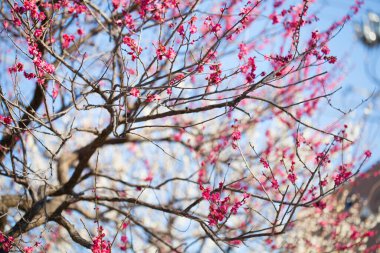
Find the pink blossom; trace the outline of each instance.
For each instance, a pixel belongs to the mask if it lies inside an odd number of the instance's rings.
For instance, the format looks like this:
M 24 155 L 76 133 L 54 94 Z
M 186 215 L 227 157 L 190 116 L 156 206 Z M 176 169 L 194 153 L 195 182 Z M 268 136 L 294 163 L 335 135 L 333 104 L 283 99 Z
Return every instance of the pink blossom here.
M 211 24 L 211 31 L 215 33 L 219 32 L 220 31 L 222 27 L 221 24 L 217 23 L 219 24 Z
M 332 64 L 336 63 L 337 59 L 337 57 L 333 56 L 328 56 L 327 58 L 326 56 L 326 61 L 327 59 L 328 63 Z
M 123 39 L 123 43 L 127 45 L 131 50 L 128 54 L 131 55 L 133 62 L 142 52 L 142 48 L 139 46 L 138 45 L 135 40 L 128 36 L 125 36 Z
M 235 130 L 232 134 L 232 136 L 231 136 L 234 142 L 235 141 L 242 139 L 241 138 L 241 132 L 237 130 Z
M 140 92 L 137 88 L 133 87 L 130 92 L 130 96 L 131 95 L 135 97 L 139 97 L 140 96 Z
M 323 54 L 328 55 L 330 52 L 330 48 L 329 50 L 328 45 L 327 47 L 326 45 L 322 47 L 321 50 Z
M 135 26 L 134 21 L 131 15 L 129 14 L 127 14 L 126 16 L 125 14 L 124 21 L 128 29 L 133 30 L 135 29 Z
M 242 43 L 240 44 L 239 45 L 239 52 L 238 57 L 240 60 L 245 57 L 248 53 L 248 49 L 246 45 Z
M 56 98 L 58 95 L 59 87 L 60 87 L 58 83 L 56 83 L 53 89 L 52 94 L 53 99 L 57 99 Z
M 77 34 L 80 36 L 84 35 L 84 30 L 82 28 L 78 28 L 77 30 Z
M 346 181 L 352 174 L 352 172 L 348 171 L 347 165 L 344 164 L 344 165 L 339 166 L 339 172 L 334 178 L 335 185 L 339 185 Z
M 222 72 L 220 66 L 221 68 L 221 64 L 220 63 L 218 64 L 210 65 L 210 67 L 209 67 L 212 72 L 206 79 L 207 80 L 212 84 L 218 84 L 222 81 L 221 76 Z
M 124 244 L 125 243 L 129 240 L 128 239 L 126 235 L 122 235 L 124 236 L 121 236 L 121 240 Z
M 151 94 L 147 96 L 146 101 L 147 102 L 152 102 L 156 100 L 160 100 L 160 99 L 159 95 L 155 94 Z
M 184 26 L 182 25 L 180 25 L 177 30 L 177 31 L 181 36 L 185 36 Z
M 210 200 L 210 193 L 211 191 L 210 187 L 208 187 L 204 189 L 202 193 L 202 197 L 206 200 Z
M 12 249 L 13 245 L 14 239 L 12 236 L 6 237 L 0 230 L 0 249 L 2 249 L 6 252 L 8 252 Z
M 5 20 L 3 23 L 4 29 L 6 29 L 7 30 L 9 26 L 9 22 Z
M 33 253 L 33 249 L 34 251 L 33 247 L 32 247 L 28 246 L 30 247 L 25 247 L 23 248 L 24 252 L 25 253 Z
M 289 173 L 288 177 L 289 181 L 293 184 L 295 184 L 296 179 L 297 181 L 297 176 L 292 172 L 290 173 Z
M 370 158 L 372 154 L 373 153 L 369 150 L 366 150 L 364 153 L 364 154 L 366 158 Z
M 93 238 L 93 244 L 91 248 L 92 252 L 93 253 L 111 253 L 111 244 L 109 241 L 105 241 L 104 239 L 105 235 L 103 232 L 103 228 L 101 225 L 98 230 L 98 234 L 97 236 Z
M 36 77 L 37 76 L 33 73 L 28 73 L 24 71 L 24 75 L 26 79 L 27 78 L 29 80 L 30 80 Z
M 193 24 L 192 25 L 191 23 L 190 28 L 189 30 L 190 34 L 195 34 L 197 31 L 197 27 Z
M 36 29 L 34 33 L 34 36 L 37 38 L 41 37 L 43 33 L 42 29 Z
M 166 49 L 164 45 L 160 43 L 156 51 L 157 58 L 160 60 L 162 60 L 164 56 L 166 53 Z
M 260 159 L 260 163 L 263 163 L 261 164 L 265 167 L 264 168 L 268 169 L 269 167 L 269 162 L 268 164 L 267 160 L 265 160 L 262 156 Z
M 8 69 L 9 73 L 20 72 L 22 72 L 24 69 L 24 67 L 22 63 L 19 62 L 17 63 L 13 66 Z
M 323 210 L 327 206 L 325 202 L 321 201 L 316 201 L 318 202 L 314 202 L 313 205 L 315 207 L 321 210 Z
M 75 37 L 73 35 L 63 34 L 62 38 L 63 38 L 62 48 L 64 48 L 64 49 L 69 47 L 70 43 L 74 41 Z
M 176 53 L 172 47 L 170 47 L 166 52 L 165 56 L 170 60 L 174 59 L 176 54 Z
M 12 123 L 13 121 L 11 117 L 9 116 L 3 117 L 5 116 L 0 115 L 0 121 L 1 121 L 8 125 Z
M 269 15 L 269 19 L 273 20 L 272 21 L 272 24 L 276 24 L 280 22 L 279 21 L 278 17 L 276 13 L 273 13 Z
M 272 187 L 273 188 L 276 190 L 279 189 L 279 185 L 277 180 L 273 178 L 271 181 Z

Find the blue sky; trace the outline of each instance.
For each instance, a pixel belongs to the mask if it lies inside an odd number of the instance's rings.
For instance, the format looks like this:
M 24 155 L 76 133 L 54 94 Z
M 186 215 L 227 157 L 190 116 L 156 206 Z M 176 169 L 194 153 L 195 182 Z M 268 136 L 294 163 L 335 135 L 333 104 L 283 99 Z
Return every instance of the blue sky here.
M 362 43 L 355 34 L 354 27 L 354 23 L 360 23 L 369 11 L 380 13 L 380 1 L 374 0 L 366 0 L 360 12 L 354 17 L 352 21 L 345 26 L 329 45 L 333 54 L 337 55 L 343 67 L 342 71 L 346 78 L 341 82 L 342 89 L 338 94 L 333 97 L 334 104 L 344 111 L 354 109 L 357 105 L 362 104 L 351 114 L 352 124 L 357 124 L 364 119 L 366 123 L 359 129 L 361 135 L 358 148 L 354 152 L 362 152 L 363 149 L 370 149 L 373 153 L 370 163 L 371 165 L 380 159 L 380 153 L 379 146 L 380 136 L 378 133 L 380 129 L 380 115 L 378 111 L 380 99 L 380 95 L 371 97 L 369 101 L 361 104 L 362 100 L 367 99 L 373 92 L 379 94 L 380 90 L 380 83 L 376 83 L 369 75 L 367 69 L 368 66 L 373 67 L 378 69 L 377 76 L 380 80 L 380 71 L 379 67 L 380 59 L 380 46 L 369 48 Z M 353 1 L 338 0 L 334 1 L 327 1 L 321 1 L 322 5 L 320 20 L 321 23 L 330 23 L 340 17 L 346 12 Z M 336 117 L 340 113 L 328 115 L 328 117 Z

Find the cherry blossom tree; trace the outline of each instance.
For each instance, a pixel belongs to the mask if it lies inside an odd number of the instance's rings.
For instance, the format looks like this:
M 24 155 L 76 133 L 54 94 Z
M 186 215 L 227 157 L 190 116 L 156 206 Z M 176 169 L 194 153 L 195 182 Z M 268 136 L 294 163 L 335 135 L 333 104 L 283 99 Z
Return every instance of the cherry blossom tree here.
M 7 0 L 1 2 L 1 75 L 0 206 L 0 252 L 81 252 L 87 248 L 93 252 L 198 252 L 216 250 L 227 252 L 235 249 L 266 248 L 265 240 L 284 233 L 293 223 L 298 210 L 305 208 L 319 208 L 326 203 L 324 199 L 357 174 L 371 154 L 369 150 L 352 154 L 356 128 L 345 124 L 345 116 L 324 117 L 339 111 L 333 97 L 339 92 L 341 62 L 329 48 L 329 43 L 359 9 L 363 2 L 357 0 L 332 24 L 319 23 L 318 1 L 312 0 L 295 1 L 277 0 L 269 1 L 135 0 L 91 1 L 86 0 L 20 1 Z

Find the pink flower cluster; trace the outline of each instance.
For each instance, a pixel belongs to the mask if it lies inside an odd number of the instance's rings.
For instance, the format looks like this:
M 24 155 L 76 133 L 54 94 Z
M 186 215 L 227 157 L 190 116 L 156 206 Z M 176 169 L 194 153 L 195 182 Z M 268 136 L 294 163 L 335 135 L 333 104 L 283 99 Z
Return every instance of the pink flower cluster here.
M 14 14 L 17 13 L 18 15 L 22 15 L 28 13 L 31 17 L 31 18 L 35 19 L 39 21 L 42 21 L 46 19 L 46 16 L 44 12 L 39 10 L 35 0 L 24 0 L 23 2 L 23 6 L 19 6 L 18 3 L 15 3 L 12 10 L 11 9 L 14 24 L 17 26 L 21 26 L 22 24 L 21 20 Z
M 312 32 L 311 38 L 308 43 L 308 45 L 310 49 L 310 53 L 313 55 L 319 60 L 323 59 L 324 60 L 331 64 L 334 64 L 337 60 L 338 59 L 334 56 L 327 55 L 330 53 L 330 50 L 328 46 L 322 42 L 323 45 L 318 52 L 317 48 L 318 46 L 318 41 L 321 40 L 322 37 L 326 37 L 326 34 L 320 34 L 318 30 Z
M 188 23 L 189 23 L 190 27 L 189 30 L 190 34 L 195 34 L 197 31 L 198 30 L 195 24 L 194 23 L 196 22 L 197 18 L 196 16 L 193 16 Z
M 139 97 L 140 96 L 140 92 L 137 88 L 133 87 L 130 92 L 130 96 L 131 95 L 135 97 Z
M 246 56 L 248 53 L 248 48 L 245 44 L 241 43 L 240 45 L 239 43 L 239 51 L 238 56 L 239 60 L 243 59 L 245 55 Z
M 348 166 L 346 164 L 342 164 L 344 165 L 339 166 L 339 171 L 337 175 L 334 178 L 335 185 L 337 186 L 343 183 L 347 180 L 349 179 L 349 178 L 352 174 L 352 172 L 348 171 Z
M 321 210 L 325 209 L 327 205 L 324 201 L 318 201 L 314 203 L 313 202 L 313 206 Z
M 122 230 L 124 233 L 121 237 L 120 239 L 121 243 L 119 246 L 120 250 L 125 251 L 127 250 L 128 246 L 128 238 L 125 232 L 127 227 L 128 227 L 129 224 L 124 222 L 123 222 L 122 226 Z
M 87 9 L 86 5 L 81 4 L 77 3 L 74 3 L 74 4 L 68 7 L 68 13 L 77 15 L 79 14 L 86 13 Z
M 163 22 L 165 20 L 165 16 L 168 11 L 173 10 L 177 7 L 180 1 L 176 0 L 137 0 L 133 2 L 138 6 L 139 10 L 138 11 L 142 19 L 147 19 L 152 18 L 157 21 L 159 22 Z M 152 15 L 149 18 L 148 15 Z
M 63 38 L 62 48 L 66 49 L 67 48 L 69 47 L 71 42 L 73 42 L 75 38 L 74 35 L 63 34 L 62 38 Z
M 13 66 L 9 68 L 8 69 L 9 73 L 11 73 L 22 72 L 24 69 L 24 67 L 22 63 L 19 62 L 17 63 Z
M 276 190 L 280 189 L 279 188 L 279 184 L 278 181 L 274 178 L 272 178 L 270 182 L 271 182 L 272 186 L 271 187 Z
M 125 36 L 123 39 L 123 43 L 127 45 L 131 50 L 128 54 L 131 55 L 133 61 L 141 54 L 142 50 L 143 49 L 139 46 L 138 45 L 135 40 L 128 36 Z
M 35 66 L 38 70 L 38 83 L 40 84 L 44 84 L 44 77 L 42 77 L 46 74 L 53 74 L 55 70 L 55 69 L 54 65 L 48 63 L 44 60 L 42 59 L 42 55 L 38 48 L 37 44 L 31 41 L 28 41 L 29 46 L 28 47 L 28 51 L 34 58 L 33 57 L 33 62 Z M 24 73 L 25 77 L 28 79 L 34 78 L 36 76 L 32 73 L 28 74 L 29 73 Z
M 127 28 L 132 31 L 135 29 L 135 26 L 133 18 L 130 14 L 126 13 L 124 17 L 124 22 Z
M 208 77 L 206 77 L 206 80 L 208 80 L 210 84 L 218 84 L 222 81 L 221 74 L 222 74 L 221 65 L 219 62 L 218 64 L 214 64 L 209 66 L 209 69 L 212 71 Z
M 253 57 L 249 57 L 248 60 L 247 64 L 243 65 L 240 69 L 246 76 L 246 79 L 248 83 L 253 82 L 256 76 L 254 72 L 255 72 L 256 68 L 255 59 Z
M 157 57 L 160 60 L 162 60 L 164 57 L 170 60 L 172 60 L 174 59 L 176 54 L 173 48 L 171 46 L 168 50 L 163 44 L 160 43 L 156 51 Z
M 146 99 L 146 102 L 150 103 L 151 102 L 158 100 L 160 100 L 160 96 L 156 94 L 149 94 Z
M 219 191 L 211 193 L 210 194 L 211 190 L 208 186 L 207 188 L 202 190 L 202 195 L 204 199 L 208 200 L 210 204 L 209 209 L 209 213 L 208 217 L 209 223 L 212 227 L 213 226 L 217 225 L 219 222 L 223 221 L 227 214 L 229 206 L 230 199 L 228 196 L 221 200 L 221 195 Z
M 358 232 L 354 226 L 351 226 L 350 228 L 351 232 L 350 239 L 353 241 L 355 241 L 360 238 L 363 239 L 375 236 L 376 234 L 376 232 L 372 230 L 367 231 L 363 233 Z M 357 244 L 358 243 L 351 242 L 346 244 L 340 243 L 336 243 L 335 245 L 335 249 L 339 251 L 346 251 L 350 249 L 353 249 Z M 366 252 L 377 252 L 376 249 L 380 248 L 380 245 L 377 244 L 371 249 L 375 251 L 363 251 Z
M 0 230 L 0 249 L 5 250 L 3 251 L 8 252 L 12 249 L 14 240 L 12 236 L 6 237 Z
M 291 168 L 289 170 L 288 178 L 291 183 L 294 184 L 295 184 L 295 182 L 297 179 L 297 177 L 294 171 L 295 169 L 295 163 L 296 162 L 292 161 Z
M 241 133 L 237 128 L 236 126 L 235 129 L 232 134 L 231 136 L 232 140 L 232 145 L 233 149 L 237 149 L 238 145 L 237 147 L 237 141 L 241 139 Z
M 11 117 L 10 116 L 6 116 L 0 115 L 0 121 L 3 122 L 8 125 L 12 123 L 13 121 Z
M 24 67 L 22 63 L 19 62 L 17 63 L 11 67 L 8 68 L 9 73 L 11 73 L 22 72 L 24 69 Z M 26 79 L 27 78 L 29 80 L 36 77 L 37 76 L 33 73 L 27 73 L 25 70 L 23 73 Z
M 206 18 L 204 22 L 205 25 L 208 26 L 209 31 L 211 31 L 211 32 L 216 34 L 217 33 L 222 29 L 222 27 L 220 23 L 213 23 L 215 22 L 211 19 L 213 18 L 209 16 L 207 17 Z
M 24 253 L 33 253 L 34 249 L 34 248 L 30 246 L 27 246 L 23 248 Z
M 328 154 L 326 154 L 322 152 L 320 153 L 318 153 L 315 159 L 316 159 L 317 164 L 322 164 L 320 165 L 324 166 L 328 163 L 332 163 L 331 162 L 329 158 Z
M 202 184 L 200 184 L 200 188 L 202 192 L 202 197 L 206 200 L 208 200 L 210 204 L 209 209 L 208 219 L 210 226 L 214 226 L 218 224 L 224 220 L 228 216 L 229 210 L 231 214 L 236 215 L 239 208 L 244 204 L 246 199 L 249 198 L 249 194 L 244 193 L 244 198 L 240 201 L 235 198 L 234 204 L 231 205 L 231 201 L 229 195 L 222 199 L 221 196 L 223 192 L 223 182 L 219 182 L 219 188 L 211 192 L 211 187 L 204 188 Z
M 264 168 L 269 169 L 270 167 L 268 161 L 262 157 L 260 159 L 260 163 L 262 164 Z
M 38 38 L 42 36 L 43 32 L 43 30 L 38 28 L 38 29 L 35 30 L 34 35 L 37 39 Z
M 111 253 L 111 244 L 109 241 L 105 241 L 104 239 L 105 235 L 103 232 L 103 228 L 101 225 L 98 229 L 98 235 L 94 238 L 93 239 L 93 244 L 91 248 L 92 252 L 93 253 Z
M 180 35 L 184 37 L 185 35 L 185 30 L 183 25 L 180 25 L 177 30 L 177 31 Z

